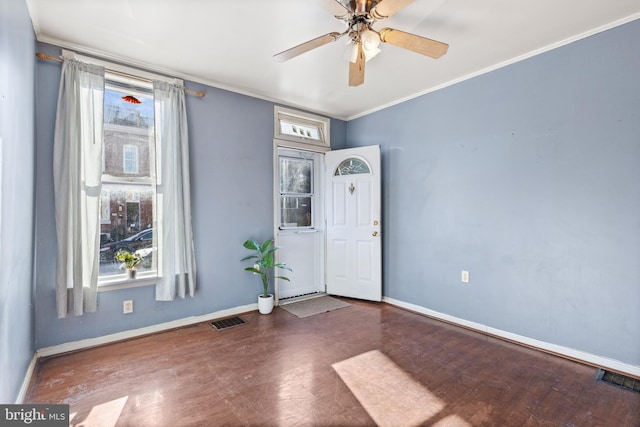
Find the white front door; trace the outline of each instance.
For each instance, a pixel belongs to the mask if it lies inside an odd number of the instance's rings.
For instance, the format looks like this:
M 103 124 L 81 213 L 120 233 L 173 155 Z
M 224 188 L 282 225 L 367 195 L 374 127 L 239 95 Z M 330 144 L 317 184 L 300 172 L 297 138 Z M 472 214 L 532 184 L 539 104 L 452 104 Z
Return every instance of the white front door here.
M 327 234 L 326 241 L 326 277 L 327 293 L 336 295 L 376 301 L 381 301 L 382 295 L 381 260 L 380 187 L 380 146 L 370 146 L 357 148 L 332 151 L 325 153 L 325 177 Z

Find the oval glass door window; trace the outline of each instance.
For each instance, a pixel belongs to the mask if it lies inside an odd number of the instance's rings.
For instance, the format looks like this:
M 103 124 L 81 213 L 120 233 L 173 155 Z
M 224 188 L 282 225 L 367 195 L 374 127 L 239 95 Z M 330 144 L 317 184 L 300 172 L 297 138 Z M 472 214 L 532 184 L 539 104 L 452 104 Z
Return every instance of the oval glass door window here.
M 334 176 L 346 175 L 361 174 L 370 174 L 371 172 L 368 164 L 364 161 L 360 159 L 356 158 L 348 158 L 339 164 L 334 173 Z

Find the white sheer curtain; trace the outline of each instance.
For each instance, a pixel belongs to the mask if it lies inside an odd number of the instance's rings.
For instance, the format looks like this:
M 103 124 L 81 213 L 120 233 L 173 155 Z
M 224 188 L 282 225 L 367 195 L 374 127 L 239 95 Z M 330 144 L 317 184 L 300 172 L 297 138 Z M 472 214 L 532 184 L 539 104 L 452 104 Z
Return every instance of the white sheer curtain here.
M 58 248 L 56 270 L 56 296 L 58 317 L 65 317 L 69 311 L 81 316 L 84 312 L 95 312 L 97 303 L 97 287 L 99 267 L 99 215 L 102 167 L 103 106 L 104 90 L 104 68 L 79 62 L 72 59 L 65 59 L 62 69 L 54 139 L 54 175 L 55 213 Z
M 196 271 L 191 220 L 191 209 L 189 175 L 188 135 L 184 92 L 181 86 L 154 80 L 155 117 L 156 123 L 156 144 L 160 149 L 158 162 L 159 172 L 157 190 L 158 216 L 158 227 L 159 231 L 157 241 L 159 248 L 158 273 L 160 278 L 156 288 L 156 299 L 164 301 L 174 300 L 176 296 L 183 298 L 187 295 L 194 296 L 196 285 Z

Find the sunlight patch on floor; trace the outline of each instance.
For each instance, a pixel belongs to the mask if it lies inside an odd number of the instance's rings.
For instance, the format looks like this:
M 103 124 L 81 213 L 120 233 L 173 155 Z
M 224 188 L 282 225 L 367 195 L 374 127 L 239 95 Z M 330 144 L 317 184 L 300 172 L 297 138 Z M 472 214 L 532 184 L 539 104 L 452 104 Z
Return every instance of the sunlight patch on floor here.
M 445 406 L 444 402 L 419 383 L 378 350 L 374 350 L 331 365 L 378 426 L 415 426 L 420 425 L 437 415 Z M 442 427 L 452 425 L 451 422 L 457 422 L 456 426 L 468 426 L 467 422 L 456 416 L 449 416 L 439 421 L 437 425 Z
M 70 413 L 70 425 L 79 427 L 84 426 L 89 427 L 115 427 L 117 424 L 123 409 L 129 397 L 127 396 L 121 398 L 100 404 L 93 407 L 85 419 L 77 419 L 78 413 Z
M 468 423 L 459 416 L 457 415 L 450 415 L 445 418 L 434 423 L 431 427 L 472 427 L 472 424 Z

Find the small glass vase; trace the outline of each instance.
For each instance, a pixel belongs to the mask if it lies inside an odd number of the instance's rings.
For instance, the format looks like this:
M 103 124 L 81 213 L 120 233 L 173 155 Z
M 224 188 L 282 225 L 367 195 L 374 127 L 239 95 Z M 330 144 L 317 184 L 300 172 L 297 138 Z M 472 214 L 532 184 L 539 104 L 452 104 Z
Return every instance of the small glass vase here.
M 137 270 L 135 269 L 129 269 L 127 270 L 128 274 L 128 278 L 131 279 L 135 279 L 136 277 Z

